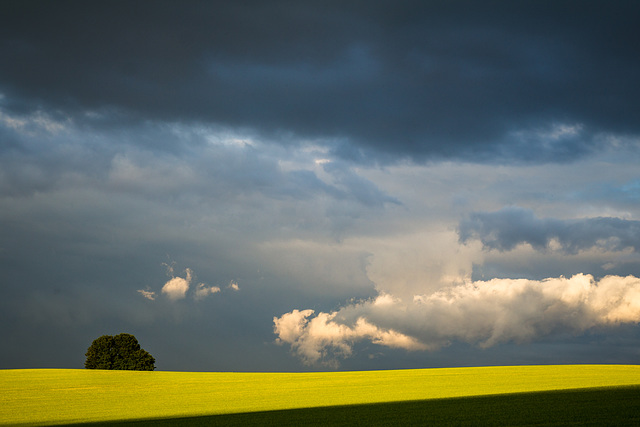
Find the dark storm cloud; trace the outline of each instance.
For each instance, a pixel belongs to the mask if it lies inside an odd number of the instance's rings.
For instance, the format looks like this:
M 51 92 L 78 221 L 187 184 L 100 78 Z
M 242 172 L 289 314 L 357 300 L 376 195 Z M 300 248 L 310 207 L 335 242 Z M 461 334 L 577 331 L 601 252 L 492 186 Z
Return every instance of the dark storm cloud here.
M 501 251 L 509 251 L 521 244 L 530 244 L 534 249 L 544 251 L 548 249 L 552 242 L 556 242 L 564 253 L 572 254 L 595 247 L 611 251 L 619 251 L 631 248 L 636 252 L 640 252 L 640 221 L 609 217 L 601 217 L 570 220 L 562 220 L 551 218 L 537 218 L 531 210 L 515 207 L 501 209 L 496 212 L 476 212 L 471 214 L 459 223 L 459 233 L 460 241 L 464 243 L 476 239 L 481 241 L 485 248 Z
M 289 143 L 301 139 L 319 139 L 346 158 L 362 159 L 363 154 L 380 160 L 401 158 L 458 157 L 488 160 L 509 158 L 530 161 L 564 161 L 593 150 L 601 141 L 594 137 L 599 133 L 634 134 L 638 132 L 640 48 L 636 41 L 640 3 L 619 1 L 614 3 L 576 1 L 546 2 L 194 2 L 140 1 L 98 3 L 79 1 L 4 1 L 0 12 L 0 90 L 6 97 L 6 107 L 17 113 L 41 108 L 64 112 L 85 120 L 87 111 L 127 115 L 131 118 L 214 123 L 233 128 L 247 128 Z M 557 124 L 582 125 L 581 133 L 568 138 L 548 137 Z

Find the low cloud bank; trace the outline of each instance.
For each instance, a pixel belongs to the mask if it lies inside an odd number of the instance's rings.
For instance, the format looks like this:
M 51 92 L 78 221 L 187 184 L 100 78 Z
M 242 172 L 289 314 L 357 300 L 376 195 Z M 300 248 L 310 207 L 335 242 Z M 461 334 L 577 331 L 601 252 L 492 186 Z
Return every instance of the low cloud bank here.
M 346 358 L 352 354 L 354 343 L 367 340 L 375 344 L 412 351 L 417 350 L 435 351 L 455 341 L 465 342 L 485 348 L 504 342 L 524 343 L 550 336 L 566 333 L 577 335 L 593 328 L 640 322 L 640 279 L 636 277 L 607 276 L 597 281 L 590 275 L 579 274 L 569 278 L 550 278 L 539 281 L 519 279 L 497 279 L 473 282 L 445 288 L 428 295 L 415 295 L 412 301 L 404 302 L 388 294 L 382 294 L 373 300 L 351 305 L 330 313 L 321 312 L 316 315 L 313 310 L 294 310 L 273 319 L 277 343 L 290 345 L 293 353 L 307 365 L 320 364 L 336 367 L 338 358 Z
M 554 244 L 565 253 L 572 254 L 595 247 L 613 251 L 620 251 L 631 247 L 636 252 L 640 252 L 640 221 L 609 217 L 602 217 L 565 220 L 550 218 L 537 219 L 531 210 L 515 207 L 508 207 L 495 212 L 475 212 L 459 223 L 459 236 L 462 243 L 472 240 L 480 240 L 485 248 L 506 251 L 512 250 L 518 245 L 527 243 L 537 250 L 546 250 Z

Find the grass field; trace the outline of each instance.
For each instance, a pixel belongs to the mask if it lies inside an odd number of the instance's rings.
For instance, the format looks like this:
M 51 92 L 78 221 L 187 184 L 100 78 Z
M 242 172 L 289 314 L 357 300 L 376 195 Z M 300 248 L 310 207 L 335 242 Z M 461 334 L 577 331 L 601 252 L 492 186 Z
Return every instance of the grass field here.
M 487 414 L 499 424 L 524 425 L 513 417 L 531 420 L 541 416 L 547 425 L 585 422 L 603 416 L 619 425 L 625 420 L 637 425 L 640 415 L 640 365 L 562 365 L 558 366 L 526 366 L 317 373 L 204 373 L 36 369 L 0 371 L 0 424 L 58 424 L 125 421 L 143 425 L 145 419 L 170 420 L 172 424 L 193 425 L 258 425 L 290 425 L 306 423 L 353 425 L 359 423 L 384 425 L 386 417 L 392 416 L 392 423 L 433 422 L 456 424 L 463 423 L 460 417 L 468 416 L 477 421 Z

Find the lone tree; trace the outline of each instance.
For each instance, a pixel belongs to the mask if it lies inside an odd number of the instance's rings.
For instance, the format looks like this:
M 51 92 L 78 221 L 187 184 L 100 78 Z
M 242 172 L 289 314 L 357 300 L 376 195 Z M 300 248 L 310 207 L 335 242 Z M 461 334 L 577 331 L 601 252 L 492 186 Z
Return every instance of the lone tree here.
M 123 370 L 147 370 L 151 371 L 155 369 L 155 360 L 148 352 L 141 348 L 136 338 L 130 334 L 122 333 L 114 336 L 104 335 L 93 341 L 86 354 L 85 368 L 90 369 Z

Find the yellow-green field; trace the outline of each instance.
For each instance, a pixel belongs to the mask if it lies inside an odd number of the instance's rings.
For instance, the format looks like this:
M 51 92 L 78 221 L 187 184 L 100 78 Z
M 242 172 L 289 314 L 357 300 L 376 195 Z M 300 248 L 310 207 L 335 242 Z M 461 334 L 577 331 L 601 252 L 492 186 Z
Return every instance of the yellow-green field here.
M 0 370 L 0 424 L 56 424 L 122 420 L 172 418 L 305 408 L 406 401 L 542 391 L 640 385 L 640 365 L 561 365 L 549 366 L 485 367 L 380 371 L 304 373 L 210 373 L 77 370 L 58 369 Z

